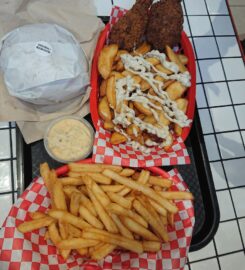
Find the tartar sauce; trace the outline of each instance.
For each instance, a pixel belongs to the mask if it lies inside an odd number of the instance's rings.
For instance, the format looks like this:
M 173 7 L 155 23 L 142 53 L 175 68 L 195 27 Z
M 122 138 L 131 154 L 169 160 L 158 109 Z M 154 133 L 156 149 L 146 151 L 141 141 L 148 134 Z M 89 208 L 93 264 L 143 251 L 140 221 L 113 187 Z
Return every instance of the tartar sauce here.
M 93 131 L 89 128 L 90 127 L 78 119 L 69 118 L 65 118 L 58 121 L 53 124 L 49 129 L 46 138 L 47 145 L 48 149 L 47 149 L 50 153 L 55 158 L 60 161 L 73 161 L 81 159 L 86 157 L 90 153 L 93 143 Z

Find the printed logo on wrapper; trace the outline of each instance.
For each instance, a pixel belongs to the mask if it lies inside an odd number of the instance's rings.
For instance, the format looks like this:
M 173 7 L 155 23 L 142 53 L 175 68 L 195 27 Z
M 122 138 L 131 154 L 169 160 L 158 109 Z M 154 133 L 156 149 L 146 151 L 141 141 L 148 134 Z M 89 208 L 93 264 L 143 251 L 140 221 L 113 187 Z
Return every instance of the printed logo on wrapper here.
M 154 253 L 145 253 L 139 254 L 127 251 L 116 250 L 102 260 L 98 261 L 87 260 L 74 252 L 66 262 L 60 255 L 55 246 L 48 240 L 44 239 L 46 229 L 42 229 L 23 234 L 15 228 L 25 220 L 30 220 L 28 213 L 37 211 L 44 212 L 50 207 L 50 199 L 42 178 L 38 178 L 31 184 L 13 206 L 0 231 L 0 270 L 11 270 L 15 269 L 22 270 L 46 270 L 50 269 L 55 270 L 64 270 L 68 269 L 79 270 L 119 269 L 150 270 L 183 270 L 191 241 L 192 234 L 195 221 L 193 204 L 190 200 L 180 201 L 175 201 L 179 211 L 174 217 L 174 227 L 168 227 L 168 232 L 170 240 L 169 243 L 163 244 L 161 251 Z M 169 172 L 169 176 L 173 181 L 172 191 L 178 190 L 183 191 L 188 190 L 187 187 L 178 171 L 176 169 Z
M 44 56 L 50 56 L 52 53 L 52 48 L 50 44 L 48 42 L 44 41 L 41 41 L 37 42 L 35 46 L 35 50 L 39 55 Z

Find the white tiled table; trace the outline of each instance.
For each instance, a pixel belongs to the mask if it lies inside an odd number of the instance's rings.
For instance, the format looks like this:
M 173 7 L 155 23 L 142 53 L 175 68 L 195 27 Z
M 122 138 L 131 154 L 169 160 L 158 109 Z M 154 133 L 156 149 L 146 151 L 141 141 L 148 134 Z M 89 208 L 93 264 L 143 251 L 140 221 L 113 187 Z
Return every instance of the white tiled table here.
M 182 3 L 185 16 L 184 27 L 192 42 L 196 54 L 197 74 L 197 105 L 202 125 L 207 150 L 220 208 L 221 218 L 219 228 L 214 238 L 207 246 L 200 250 L 189 254 L 189 258 L 185 270 L 202 270 L 206 269 L 215 270 L 219 269 L 226 270 L 235 269 L 240 270 L 245 268 L 244 246 L 245 242 L 245 178 L 244 174 L 245 160 L 245 69 L 225 0 L 186 0 Z M 0 123 L 0 204 L 1 208 L 0 225 L 3 221 L 16 197 L 17 192 L 16 163 L 15 128 L 11 123 Z M 113 1 L 109 0 L 95 1 L 98 15 L 109 16 Z M 130 9 L 135 0 L 114 0 L 114 4 Z

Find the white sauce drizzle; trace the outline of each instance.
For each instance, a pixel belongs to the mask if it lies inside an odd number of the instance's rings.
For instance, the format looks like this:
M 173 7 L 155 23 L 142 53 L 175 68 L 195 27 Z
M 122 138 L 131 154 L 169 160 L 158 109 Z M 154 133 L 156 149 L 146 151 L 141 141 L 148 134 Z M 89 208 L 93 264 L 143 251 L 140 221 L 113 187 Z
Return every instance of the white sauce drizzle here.
M 134 101 L 142 104 L 143 106 L 151 111 L 153 116 L 158 123 L 159 119 L 157 110 L 162 110 L 165 114 L 166 118 L 182 127 L 188 126 L 191 122 L 183 112 L 179 110 L 176 103 L 170 99 L 166 91 L 163 91 L 164 83 L 155 79 L 154 76 L 158 75 L 167 80 L 176 80 L 188 88 L 191 84 L 190 81 L 191 77 L 189 72 L 179 73 L 179 67 L 174 63 L 166 60 L 166 55 L 156 50 L 154 50 L 142 56 L 133 56 L 129 54 L 125 54 L 121 55 L 121 59 L 124 65 L 125 69 L 139 76 L 150 84 L 156 95 L 146 94 L 141 90 L 140 85 L 136 83 L 131 76 L 116 80 L 116 92 L 117 108 L 121 108 L 118 110 L 114 110 L 114 116 L 113 123 L 116 125 L 120 125 L 124 128 L 126 128 L 132 124 L 136 125 L 141 131 L 146 131 L 151 134 L 158 135 L 156 136 L 165 140 L 160 143 L 155 142 L 149 139 L 145 141 L 145 147 L 138 142 L 131 139 L 123 129 L 116 127 L 114 129 L 125 136 L 132 147 L 141 151 L 146 154 L 150 153 L 150 147 L 155 146 L 163 147 L 171 144 L 172 137 L 168 126 L 158 127 L 145 122 L 135 115 L 135 111 L 127 106 L 123 101 Z M 159 59 L 162 65 L 169 70 L 170 70 L 175 74 L 168 75 L 158 70 L 144 58 L 153 57 Z M 137 137 L 138 133 L 134 127 L 133 132 L 134 136 Z M 153 101 L 159 102 L 157 104 L 153 103 Z

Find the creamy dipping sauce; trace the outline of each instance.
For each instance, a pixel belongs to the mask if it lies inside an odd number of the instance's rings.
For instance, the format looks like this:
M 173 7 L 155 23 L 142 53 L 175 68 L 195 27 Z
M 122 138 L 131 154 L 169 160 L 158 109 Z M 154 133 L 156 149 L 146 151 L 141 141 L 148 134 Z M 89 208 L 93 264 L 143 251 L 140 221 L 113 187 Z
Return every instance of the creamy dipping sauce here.
M 70 118 L 66 118 L 60 120 L 53 124 L 49 130 L 46 137 L 48 149 L 53 156 L 61 161 L 73 161 L 81 159 L 86 157 L 90 153 L 93 143 L 93 132 L 86 124 L 79 120 Z

